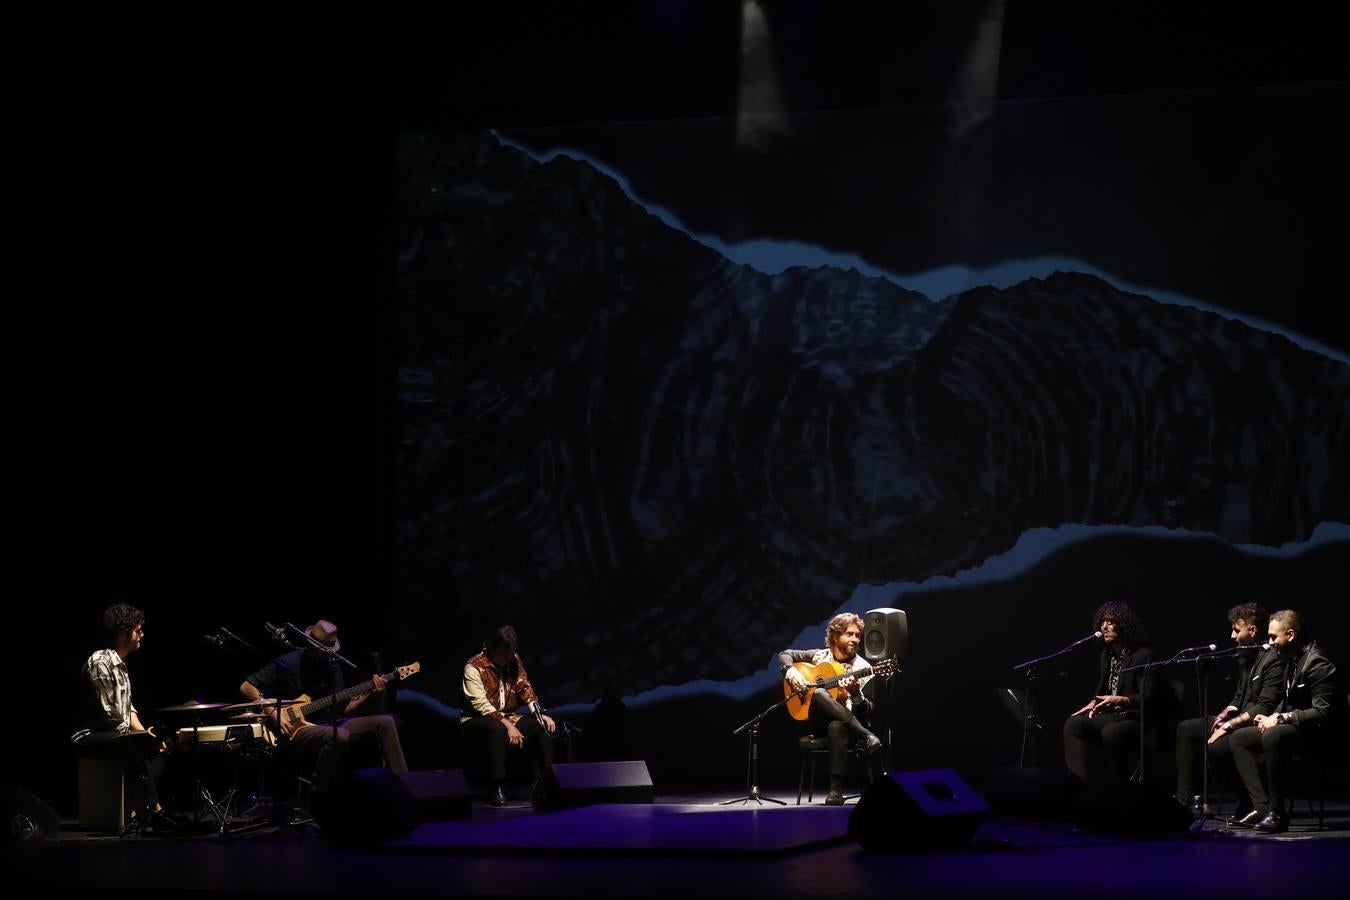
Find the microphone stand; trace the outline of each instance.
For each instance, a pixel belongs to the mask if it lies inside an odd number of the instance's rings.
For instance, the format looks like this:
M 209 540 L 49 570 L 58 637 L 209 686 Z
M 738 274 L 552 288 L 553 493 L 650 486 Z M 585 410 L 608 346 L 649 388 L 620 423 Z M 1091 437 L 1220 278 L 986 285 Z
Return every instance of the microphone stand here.
M 1204 645 L 1199 647 L 1187 648 L 1177 652 L 1174 656 L 1160 663 L 1150 660 L 1138 665 L 1122 668 L 1121 673 L 1139 670 L 1143 673 L 1140 677 L 1139 706 L 1140 716 L 1139 720 L 1140 740 L 1139 761 L 1135 772 L 1130 780 L 1140 784 L 1145 783 L 1146 773 L 1146 699 L 1148 692 L 1147 680 L 1149 667 L 1164 667 L 1181 662 L 1189 662 L 1199 657 L 1189 657 L 1184 654 L 1210 650 L 1214 645 Z
M 339 688 L 339 678 L 341 674 L 339 662 L 345 664 L 350 668 L 355 668 L 355 664 L 338 653 L 336 649 L 320 642 L 307 632 L 300 629 L 288 621 L 285 626 L 306 640 L 311 647 L 325 655 L 329 673 L 329 692 L 336 694 L 345 689 L 345 680 Z M 334 709 L 331 715 L 331 729 L 332 735 L 331 752 L 333 756 L 335 775 L 340 745 L 339 740 L 340 711 Z M 278 697 L 278 724 L 280 721 L 280 697 Z
M 771 712 L 785 703 L 792 695 L 787 693 L 783 698 L 732 731 L 733 736 L 749 728 L 749 738 L 747 762 L 747 795 L 722 802 L 717 805 L 729 805 L 735 803 L 745 804 L 751 801 L 761 805 L 766 802 L 782 805 L 786 805 L 785 801 L 761 795 L 757 781 L 758 777 L 758 747 L 757 740 L 759 723 Z
M 1229 650 L 1197 655 L 1194 659 L 1196 666 L 1196 675 L 1202 715 L 1207 715 L 1208 703 L 1208 665 L 1213 659 L 1234 658 L 1251 648 L 1244 646 L 1240 646 Z M 1209 776 L 1209 750 L 1208 735 L 1204 737 L 1205 743 L 1202 747 L 1202 789 L 1200 814 L 1192 828 L 1194 832 L 1203 832 L 1205 823 L 1210 817 L 1208 798 Z M 1244 677 L 1249 677 L 1250 673 L 1244 673 Z
M 1034 708 L 1034 685 L 1037 674 L 1037 665 L 1067 654 L 1082 644 L 1100 637 L 1098 633 L 1094 633 L 1050 654 L 1020 663 L 1013 667 L 1013 671 L 1024 670 L 1026 681 L 1026 690 L 1023 705 L 1023 722 L 1021 748 L 1019 755 L 1019 768 L 1024 768 L 1029 735 L 1032 728 L 1040 729 L 1041 726 Z
M 220 835 L 231 836 L 271 825 L 287 825 L 294 828 L 305 823 L 308 819 L 292 823 L 279 796 L 276 772 L 276 757 L 277 747 L 272 747 L 267 755 L 268 815 L 231 830 L 222 821 Z M 279 658 L 270 657 L 260 649 L 222 626 L 218 632 L 230 638 L 267 663 L 274 663 L 278 668 L 295 676 L 298 680 L 299 676 Z M 281 739 L 281 691 L 277 691 L 275 724 L 278 744 Z M 291 646 L 274 633 L 274 639 Z

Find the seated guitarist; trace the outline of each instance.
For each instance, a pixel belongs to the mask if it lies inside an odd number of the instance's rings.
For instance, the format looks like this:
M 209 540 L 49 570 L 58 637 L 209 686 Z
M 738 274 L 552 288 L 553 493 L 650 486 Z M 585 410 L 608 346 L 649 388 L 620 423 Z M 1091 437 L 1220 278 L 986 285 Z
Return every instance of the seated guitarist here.
M 843 702 L 836 701 L 826 690 L 816 690 L 812 695 L 808 721 L 812 734 L 819 736 L 823 731 L 830 741 L 830 787 L 825 801 L 826 805 L 844 805 L 843 779 L 846 769 L 850 742 L 861 739 L 869 754 L 874 754 L 881 748 L 881 741 L 865 726 L 864 721 L 872 712 L 872 703 L 862 690 L 872 677 L 868 675 L 860 678 L 847 678 L 838 684 L 848 690 Z M 801 691 L 809 686 L 801 673 L 792 667 L 794 663 L 805 662 L 813 665 L 833 660 L 849 671 L 867 665 L 856 656 L 862 635 L 863 621 L 857 614 L 842 613 L 829 620 L 825 637 L 827 648 L 816 650 L 784 650 L 779 655 L 779 661 L 785 678 L 794 689 Z
M 283 721 L 281 728 L 283 738 L 303 754 L 317 756 L 323 748 L 332 745 L 334 738 L 333 717 L 339 717 L 335 736 L 339 744 L 377 740 L 388 768 L 401 774 L 408 771 L 395 720 L 389 715 L 355 715 L 361 706 L 386 688 L 386 678 L 376 673 L 372 691 L 354 696 L 341 710 L 333 707 L 314 713 L 297 727 Z M 324 652 L 311 646 L 281 656 L 248 677 L 240 686 L 240 692 L 248 701 L 265 697 L 289 700 L 303 695 L 314 701 L 346 690 L 345 680 L 341 669 L 332 669 Z M 340 648 L 336 626 L 329 621 L 320 620 L 306 629 L 306 634 L 336 653 Z

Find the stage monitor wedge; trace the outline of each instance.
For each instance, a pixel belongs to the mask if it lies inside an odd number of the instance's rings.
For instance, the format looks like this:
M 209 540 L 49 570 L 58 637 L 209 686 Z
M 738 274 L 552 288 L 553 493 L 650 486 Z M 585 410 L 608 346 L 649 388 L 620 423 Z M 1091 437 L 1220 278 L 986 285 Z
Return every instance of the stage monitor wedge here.
M 562 808 L 607 803 L 652 803 L 654 799 L 654 788 L 645 760 L 631 761 L 554 763 L 545 805 L 551 808 Z

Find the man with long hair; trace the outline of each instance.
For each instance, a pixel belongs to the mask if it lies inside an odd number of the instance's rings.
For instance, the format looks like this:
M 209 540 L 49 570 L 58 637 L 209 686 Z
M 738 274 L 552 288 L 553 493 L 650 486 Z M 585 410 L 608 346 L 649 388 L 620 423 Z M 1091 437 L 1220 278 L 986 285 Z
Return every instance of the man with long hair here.
M 872 711 L 873 703 L 864 690 L 872 679 L 871 674 L 858 677 L 848 677 L 838 684 L 848 692 L 842 702 L 836 701 L 826 690 L 815 690 L 812 696 L 808 717 L 811 734 L 828 736 L 830 747 L 830 785 L 825 802 L 828 806 L 844 804 L 843 779 L 847 766 L 849 747 L 852 742 L 861 741 L 868 754 L 874 756 L 881 746 L 881 741 L 866 726 L 865 721 Z M 784 650 L 779 655 L 780 666 L 785 678 L 795 690 L 804 691 L 809 686 L 802 674 L 793 667 L 795 663 L 805 662 L 815 666 L 830 660 L 843 666 L 846 672 L 867 665 L 856 656 L 861 641 L 863 620 L 855 613 L 840 613 L 832 618 L 827 625 L 825 636 L 826 648 L 811 650 Z
M 1101 656 L 1099 678 L 1092 698 L 1066 720 L 1063 733 L 1066 766 L 1073 775 L 1085 782 L 1093 780 L 1099 768 L 1094 763 L 1098 757 L 1105 757 L 1105 769 L 1112 777 L 1123 781 L 1129 777 L 1128 756 L 1140 746 L 1140 703 L 1152 703 L 1155 710 L 1157 677 L 1154 672 L 1124 671 L 1151 661 L 1154 654 L 1146 647 L 1143 630 L 1134 612 L 1125 602 L 1104 603 L 1094 614 L 1093 629 L 1101 632 L 1104 645 Z

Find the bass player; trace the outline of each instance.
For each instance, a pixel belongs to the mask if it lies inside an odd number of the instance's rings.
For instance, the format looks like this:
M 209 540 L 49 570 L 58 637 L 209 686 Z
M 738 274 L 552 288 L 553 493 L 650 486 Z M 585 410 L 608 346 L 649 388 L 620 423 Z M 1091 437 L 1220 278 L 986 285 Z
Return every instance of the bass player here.
M 355 715 L 359 708 L 386 688 L 387 678 L 376 673 L 373 678 L 371 691 L 355 695 L 340 710 L 335 706 L 316 712 L 296 726 L 284 721 L 281 727 L 282 736 L 297 753 L 316 758 L 322 749 L 332 745 L 335 734 L 338 743 L 343 745 L 377 741 L 387 768 L 400 774 L 408 771 L 395 719 L 388 715 Z M 240 686 L 240 692 L 248 701 L 256 701 L 264 697 L 289 699 L 303 696 L 315 699 L 343 692 L 346 687 L 341 668 L 329 668 L 327 655 L 323 650 L 309 646 L 283 655 L 249 676 Z M 321 619 L 306 629 L 307 636 L 335 652 L 340 649 L 336 625 Z M 332 721 L 336 715 L 339 719 L 335 730 Z

